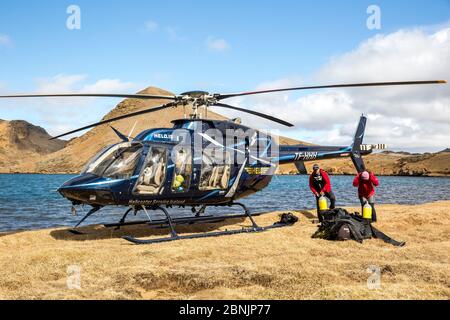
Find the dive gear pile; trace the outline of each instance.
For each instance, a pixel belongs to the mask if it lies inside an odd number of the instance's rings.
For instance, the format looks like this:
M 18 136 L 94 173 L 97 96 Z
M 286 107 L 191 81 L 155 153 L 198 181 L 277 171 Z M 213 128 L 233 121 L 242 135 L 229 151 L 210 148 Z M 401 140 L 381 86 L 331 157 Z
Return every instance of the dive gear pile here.
M 320 238 L 328 240 L 345 240 L 352 239 L 360 243 L 362 243 L 364 239 L 369 239 L 373 238 L 380 239 L 395 246 L 403 246 L 407 243 L 397 241 L 391 238 L 373 226 L 368 219 L 364 219 L 360 214 L 350 214 L 347 210 L 340 208 L 335 209 L 326 211 L 320 213 L 322 217 L 322 221 L 317 231 L 313 234 L 312 238 Z

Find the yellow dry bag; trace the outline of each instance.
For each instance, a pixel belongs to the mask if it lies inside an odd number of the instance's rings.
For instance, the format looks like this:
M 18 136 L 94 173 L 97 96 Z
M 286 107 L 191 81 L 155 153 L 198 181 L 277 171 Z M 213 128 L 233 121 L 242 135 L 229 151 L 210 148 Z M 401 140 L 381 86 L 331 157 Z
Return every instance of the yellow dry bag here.
M 175 188 L 179 188 L 182 184 L 180 181 L 176 180 L 173 182 L 173 187 Z
M 363 207 L 363 218 L 365 219 L 372 220 L 372 207 L 367 201 Z
M 328 210 L 328 203 L 326 197 L 322 196 L 318 199 L 319 209 L 320 211 L 324 211 Z

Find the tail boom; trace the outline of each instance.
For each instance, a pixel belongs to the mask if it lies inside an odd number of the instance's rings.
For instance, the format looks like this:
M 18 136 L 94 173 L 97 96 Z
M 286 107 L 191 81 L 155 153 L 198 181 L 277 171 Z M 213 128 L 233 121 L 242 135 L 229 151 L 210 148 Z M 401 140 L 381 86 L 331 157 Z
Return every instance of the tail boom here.
M 353 143 L 349 146 L 321 146 L 299 145 L 281 145 L 279 151 L 279 156 L 277 160 L 279 164 L 294 163 L 297 167 L 300 173 L 304 173 L 305 169 L 304 162 L 346 157 L 350 157 L 357 171 L 361 172 L 365 170 L 365 166 L 362 156 L 370 154 L 376 149 L 385 149 L 386 145 L 383 144 L 373 145 L 362 144 L 366 126 L 367 118 L 363 115 L 360 119 L 354 138 Z

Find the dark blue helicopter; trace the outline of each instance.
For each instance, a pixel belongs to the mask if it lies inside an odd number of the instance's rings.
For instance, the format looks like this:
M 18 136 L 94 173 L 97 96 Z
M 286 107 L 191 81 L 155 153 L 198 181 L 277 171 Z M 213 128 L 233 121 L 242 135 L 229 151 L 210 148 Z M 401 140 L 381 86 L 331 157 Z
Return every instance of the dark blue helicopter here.
M 446 81 L 429 81 L 365 83 L 288 88 L 230 94 L 211 94 L 201 91 L 187 92 L 177 96 L 162 96 L 142 94 L 45 94 L 0 96 L 0 98 L 45 97 L 114 97 L 144 99 L 164 99 L 168 102 L 160 106 L 112 118 L 59 135 L 54 139 L 97 126 L 123 119 L 179 106 L 192 106 L 193 113 L 187 118 L 173 121 L 173 128 L 154 128 L 143 131 L 133 138 L 129 138 L 111 126 L 122 142 L 107 147 L 92 158 L 79 175 L 63 184 L 57 191 L 74 205 L 90 205 L 91 209 L 74 228 L 105 206 L 124 206 L 128 208 L 119 223 L 106 225 L 110 227 L 141 223 L 152 225 L 168 225 L 171 233 L 170 237 L 147 240 L 125 237 L 129 241 L 139 244 L 169 241 L 179 239 L 214 236 L 247 232 L 257 232 L 287 225 L 282 223 L 267 227 L 260 227 L 255 223 L 249 210 L 239 200 L 257 192 L 268 186 L 279 164 L 294 163 L 301 173 L 306 173 L 304 162 L 350 156 L 358 173 L 365 170 L 362 155 L 370 154 L 375 149 L 383 149 L 384 145 L 362 145 L 367 118 L 361 115 L 353 142 L 350 146 L 335 146 L 279 145 L 277 137 L 241 124 L 239 120 L 216 120 L 200 119 L 199 107 L 221 107 L 248 113 L 291 127 L 290 123 L 272 116 L 222 103 L 221 100 L 241 96 L 277 92 L 312 89 L 358 87 L 412 85 L 446 83 Z M 236 217 L 249 217 L 253 227 L 240 230 L 225 231 L 183 236 L 177 234 L 173 225 L 186 223 L 213 222 Z M 210 206 L 240 206 L 245 210 L 243 215 L 204 216 L 205 209 Z M 175 207 L 192 207 L 193 217 L 173 218 L 166 208 Z M 148 220 L 125 222 L 127 216 L 132 210 L 136 213 L 142 209 L 147 215 Z M 161 210 L 167 218 L 162 220 L 152 220 L 148 211 Z

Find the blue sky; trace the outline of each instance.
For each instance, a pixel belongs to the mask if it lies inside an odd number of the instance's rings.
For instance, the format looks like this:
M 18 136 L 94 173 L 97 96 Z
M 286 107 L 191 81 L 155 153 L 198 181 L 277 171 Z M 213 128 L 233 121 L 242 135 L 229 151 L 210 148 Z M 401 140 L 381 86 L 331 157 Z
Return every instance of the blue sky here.
M 350 50 L 360 42 L 377 32 L 366 29 L 366 8 L 375 2 L 382 10 L 382 32 L 388 32 L 410 26 L 440 24 L 449 19 L 450 1 L 297 1 L 75 1 L 17 1 L 2 1 L 0 5 L 0 33 L 10 35 L 12 47 L 1 52 L 0 69 L 0 82 L 6 83 L 13 90 L 33 90 L 34 79 L 59 74 L 87 74 L 93 78 L 117 78 L 131 82 L 154 84 L 178 92 L 201 87 L 210 90 L 244 90 L 255 86 L 264 81 L 296 74 L 308 74 L 334 55 Z M 66 9 L 70 4 L 77 4 L 81 9 L 82 30 L 68 30 L 65 26 L 67 16 Z M 231 48 L 225 52 L 212 52 L 207 50 L 205 43 L 208 37 L 224 38 Z M 152 21 L 158 24 L 157 30 L 150 32 L 146 30 L 146 21 Z M 172 37 L 168 30 L 175 30 L 176 36 Z
M 354 50 L 361 43 L 379 33 L 389 34 L 405 28 L 437 26 L 447 24 L 450 19 L 450 0 L 418 1 L 278 1 L 193 1 L 54 1 L 50 0 L 32 1 L 0 1 L 0 90 L 7 92 L 24 92 L 36 90 L 40 83 L 58 75 L 85 75 L 78 85 L 88 85 L 102 79 L 117 79 L 128 92 L 151 84 L 177 93 L 194 89 L 202 89 L 214 92 L 231 92 L 252 89 L 266 82 L 288 78 L 297 78 L 302 82 L 311 82 L 314 73 L 332 58 Z M 28 113 L 22 108 L 7 108 L 2 101 L 0 105 L 0 119 L 10 119 L 20 117 L 45 126 L 45 120 L 36 113 Z M 367 7 L 372 4 L 379 5 L 382 15 L 382 30 L 370 30 L 366 28 Z M 76 3 L 81 9 L 81 30 L 66 29 L 67 7 Z M 98 110 L 91 113 L 94 119 L 110 107 L 116 99 L 107 103 L 95 102 Z

